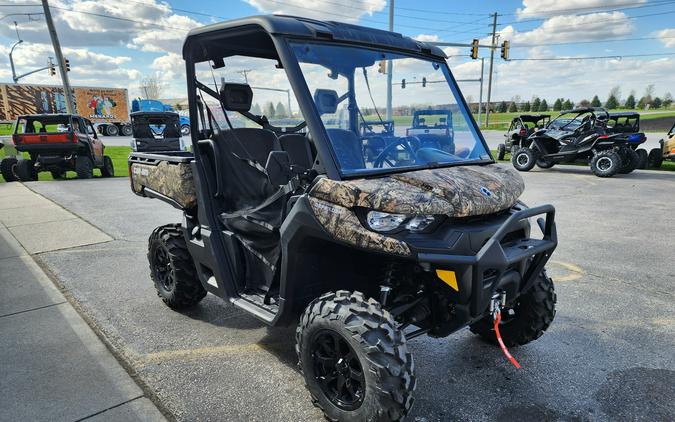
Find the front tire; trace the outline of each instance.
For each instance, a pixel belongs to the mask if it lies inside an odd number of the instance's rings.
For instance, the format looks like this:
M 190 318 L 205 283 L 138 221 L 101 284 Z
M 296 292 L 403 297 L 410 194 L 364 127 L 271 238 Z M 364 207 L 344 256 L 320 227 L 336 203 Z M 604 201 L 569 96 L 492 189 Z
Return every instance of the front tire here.
M 198 279 L 196 268 L 188 251 L 183 231 L 180 224 L 170 224 L 158 227 L 153 231 L 149 239 L 148 252 L 148 259 L 150 266 L 151 277 L 154 283 L 158 295 L 166 305 L 173 309 L 182 309 L 194 306 L 208 294 Z
M 503 312 L 499 330 L 505 345 L 509 347 L 524 345 L 541 337 L 553 321 L 556 312 L 555 307 L 557 299 L 552 279 L 548 277 L 544 271 L 539 276 L 532 287 L 517 299 L 512 309 Z M 470 326 L 471 332 L 480 336 L 490 343 L 497 344 L 492 316 L 489 315 Z
M 374 299 L 368 299 L 360 292 L 337 291 L 325 294 L 308 305 L 296 330 L 296 348 L 302 373 L 314 404 L 321 409 L 328 420 L 335 421 L 400 421 L 407 415 L 413 403 L 412 395 L 416 384 L 412 355 L 408 352 L 405 337 L 397 327 L 393 317 Z
M 112 160 L 109 156 L 104 156 L 104 164 L 102 168 L 100 169 L 102 177 L 114 177 L 114 168 Z
M 590 167 L 592 171 L 596 176 L 605 178 L 607 177 L 611 177 L 617 174 L 623 165 L 620 155 L 615 150 L 603 150 L 595 154 L 592 158 L 590 163 Z
M 648 160 L 648 154 L 646 150 L 644 149 L 638 149 L 636 152 L 638 156 L 638 164 L 637 168 L 640 169 L 645 169 L 647 168 Z
M 537 160 L 536 156 L 535 151 L 530 148 L 524 147 L 517 149 L 516 153 L 512 153 L 512 163 L 514 167 L 519 171 L 527 171 L 531 170 L 534 166 Z
M 640 159 L 636 151 L 631 148 L 626 147 L 622 149 L 620 155 L 621 155 L 622 165 L 619 171 L 620 174 L 628 174 L 635 170 L 638 167 Z
M 539 168 L 546 169 L 552 168 L 555 164 L 555 162 L 549 159 L 540 158 L 536 160 L 536 164 Z
M 6 182 L 18 181 L 19 179 L 16 173 L 17 159 L 14 157 L 5 157 L 0 162 L 0 171 L 2 175 Z
M 23 159 L 25 160 L 18 160 L 16 167 L 16 174 L 19 180 L 24 181 L 35 181 L 39 178 L 36 170 L 34 164 L 33 160 L 29 160 Z
M 76 159 L 75 169 L 77 174 L 77 179 L 89 179 L 93 178 L 93 163 L 91 159 L 87 156 L 77 156 Z
M 505 160 L 504 159 L 506 152 L 506 148 L 504 144 L 499 144 L 497 150 L 497 157 L 499 161 Z
M 655 148 L 651 150 L 650 151 L 648 155 L 648 168 L 651 168 L 658 169 L 661 167 L 663 160 L 663 150 L 660 148 Z

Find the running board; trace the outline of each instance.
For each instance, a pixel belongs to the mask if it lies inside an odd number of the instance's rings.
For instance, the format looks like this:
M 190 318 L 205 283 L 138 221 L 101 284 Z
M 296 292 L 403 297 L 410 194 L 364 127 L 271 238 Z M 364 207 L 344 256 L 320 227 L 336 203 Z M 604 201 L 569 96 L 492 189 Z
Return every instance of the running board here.
M 271 324 L 275 319 L 278 312 L 278 305 L 265 305 L 258 296 L 252 295 L 243 295 L 239 298 L 232 298 L 231 303 L 235 306 L 253 315 L 259 319 L 269 324 Z

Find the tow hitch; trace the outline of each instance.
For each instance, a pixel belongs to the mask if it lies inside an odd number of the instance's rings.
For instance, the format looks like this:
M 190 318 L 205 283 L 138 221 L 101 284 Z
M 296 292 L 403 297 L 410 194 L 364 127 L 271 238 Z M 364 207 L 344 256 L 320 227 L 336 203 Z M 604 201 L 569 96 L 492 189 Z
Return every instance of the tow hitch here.
M 490 313 L 492 314 L 494 323 L 494 330 L 499 346 L 506 357 L 516 368 L 520 369 L 521 366 L 514 357 L 510 354 L 503 341 L 499 329 L 499 325 L 501 321 L 501 310 L 506 306 L 506 293 L 504 292 L 493 295 L 490 305 Z

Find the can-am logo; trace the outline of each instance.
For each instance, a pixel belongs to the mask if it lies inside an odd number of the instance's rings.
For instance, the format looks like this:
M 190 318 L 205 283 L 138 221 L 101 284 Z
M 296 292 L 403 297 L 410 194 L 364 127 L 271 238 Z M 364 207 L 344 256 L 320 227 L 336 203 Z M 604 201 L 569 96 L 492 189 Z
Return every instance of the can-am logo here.
M 491 191 L 487 188 L 483 186 L 481 187 L 480 188 L 480 192 L 487 197 L 492 197 L 493 195 L 492 191 Z

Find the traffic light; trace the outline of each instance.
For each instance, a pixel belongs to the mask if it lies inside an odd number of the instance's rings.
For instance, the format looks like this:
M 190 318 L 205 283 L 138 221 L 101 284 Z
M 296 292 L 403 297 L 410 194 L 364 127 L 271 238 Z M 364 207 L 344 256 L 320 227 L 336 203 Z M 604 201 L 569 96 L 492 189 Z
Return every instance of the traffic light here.
M 401 87 L 403 90 L 406 86 L 406 80 L 404 79 L 402 79 L 401 83 Z
M 477 39 L 473 39 L 471 46 L 471 58 L 473 59 L 477 59 L 478 57 L 478 52 L 479 40 Z
M 422 86 L 425 87 L 426 87 L 427 83 L 427 81 L 426 77 L 423 77 L 422 80 Z
M 50 61 L 49 60 L 48 67 L 48 68 L 50 76 L 55 76 L 56 74 L 56 72 L 54 64 Z
M 378 72 L 384 74 L 388 73 L 387 72 L 387 69 L 386 60 L 380 60 L 378 66 Z
M 64 59 L 65 65 L 65 69 L 68 73 L 70 70 L 70 63 L 68 59 Z
M 502 43 L 501 50 L 501 58 L 505 60 L 508 60 L 509 58 L 509 54 L 510 42 L 507 40 L 506 40 Z

